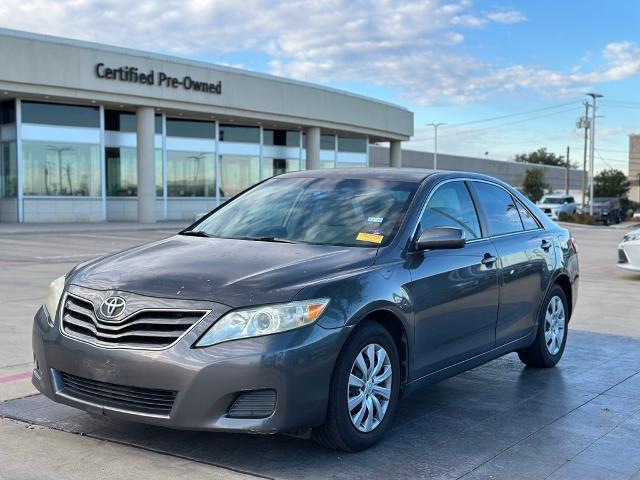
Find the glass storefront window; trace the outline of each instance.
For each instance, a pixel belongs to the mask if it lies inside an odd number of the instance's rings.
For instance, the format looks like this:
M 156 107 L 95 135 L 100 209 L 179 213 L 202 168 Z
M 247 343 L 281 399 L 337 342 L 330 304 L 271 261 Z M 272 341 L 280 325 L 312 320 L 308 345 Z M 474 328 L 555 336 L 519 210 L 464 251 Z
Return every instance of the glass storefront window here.
M 328 169 L 335 168 L 335 162 L 332 160 L 322 160 L 321 159 L 320 164 L 321 169 Z
M 365 159 L 364 157 L 362 162 L 342 162 L 338 161 L 336 164 L 336 168 L 364 168 L 367 166 L 366 163 L 366 157 Z
M 167 136 L 178 137 L 215 139 L 215 123 L 213 122 L 192 120 L 183 119 L 167 118 Z
M 174 151 L 169 150 L 167 153 L 167 188 L 169 197 L 215 197 L 215 165 L 213 153 L 203 152 L 200 153 L 196 152 Z
M 335 150 L 335 136 L 333 135 L 321 135 L 320 142 L 320 149 L 323 150 Z
M 123 147 L 119 148 L 115 147 L 108 147 L 105 149 L 106 171 L 107 196 L 137 196 L 137 152 L 136 148 Z M 155 171 L 156 197 L 163 197 L 162 180 L 162 149 L 155 149 Z
M 136 118 L 135 112 L 131 112 L 112 110 L 105 110 L 105 129 L 109 131 L 114 131 L 134 133 L 137 131 Z M 162 115 L 155 115 L 155 134 L 162 134 Z
M 15 123 L 15 101 L 13 100 L 6 101 L 0 102 L 0 124 L 10 124 Z
M 263 158 L 263 178 L 269 178 L 273 176 L 288 172 L 300 170 L 300 159 L 289 159 L 267 158 Z
M 258 127 L 254 127 L 230 125 L 221 124 L 219 129 L 220 133 L 220 141 L 244 143 L 260 143 L 260 132 Z
M 100 196 L 100 147 L 96 144 L 82 144 L 30 141 L 23 141 L 24 177 L 24 195 L 37 196 Z
M 220 155 L 220 165 L 221 169 L 220 176 L 220 193 L 221 197 L 230 198 L 251 186 L 260 181 L 260 157 L 235 155 Z
M 29 123 L 82 127 L 96 128 L 100 128 L 100 116 L 98 107 L 94 107 L 48 103 L 22 101 L 22 123 Z
M 16 197 L 17 193 L 17 177 L 16 142 L 4 142 L 0 144 L 0 198 L 7 197 Z
M 263 145 L 270 145 L 294 147 L 299 147 L 300 143 L 300 132 L 288 130 L 279 130 L 265 129 L 263 132 Z
M 367 153 L 367 138 L 347 137 L 338 137 L 338 151 L 344 152 L 359 153 Z
M 321 135 L 320 140 L 320 150 L 335 150 L 335 135 Z M 306 148 L 306 134 L 303 134 L 303 148 L 307 149 Z

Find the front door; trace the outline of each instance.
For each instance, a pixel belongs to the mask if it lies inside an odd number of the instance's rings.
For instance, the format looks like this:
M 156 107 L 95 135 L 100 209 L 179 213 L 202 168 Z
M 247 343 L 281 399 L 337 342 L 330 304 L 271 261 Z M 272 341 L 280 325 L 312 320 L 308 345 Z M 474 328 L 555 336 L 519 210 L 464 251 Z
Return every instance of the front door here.
M 497 253 L 491 240 L 483 238 L 474 204 L 464 180 L 442 183 L 430 198 L 420 221 L 416 237 L 425 229 L 444 226 L 460 228 L 465 232 L 467 243 L 462 249 L 424 251 L 409 253 L 409 264 L 412 280 L 408 287 L 415 314 L 415 341 L 414 376 L 419 378 L 442 369 L 493 348 L 495 341 L 495 332 L 498 304 Z

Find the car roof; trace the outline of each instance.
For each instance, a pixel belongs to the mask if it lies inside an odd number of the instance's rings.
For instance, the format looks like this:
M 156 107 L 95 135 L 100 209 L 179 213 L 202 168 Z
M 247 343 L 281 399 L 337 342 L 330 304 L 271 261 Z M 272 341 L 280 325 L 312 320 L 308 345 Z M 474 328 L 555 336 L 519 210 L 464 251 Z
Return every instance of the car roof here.
M 439 180 L 462 177 L 476 179 L 487 180 L 501 184 L 505 183 L 496 178 L 472 172 L 458 171 L 436 171 L 428 169 L 412 168 L 340 168 L 333 169 L 304 170 L 286 173 L 277 176 L 277 178 L 338 178 L 392 180 L 399 181 L 421 182 L 428 178 L 433 178 Z
M 437 172 L 428 169 L 408 168 L 341 168 L 337 169 L 304 170 L 278 175 L 278 178 L 302 177 L 307 178 L 340 178 L 363 179 L 373 179 L 407 181 L 421 182 L 421 181 Z

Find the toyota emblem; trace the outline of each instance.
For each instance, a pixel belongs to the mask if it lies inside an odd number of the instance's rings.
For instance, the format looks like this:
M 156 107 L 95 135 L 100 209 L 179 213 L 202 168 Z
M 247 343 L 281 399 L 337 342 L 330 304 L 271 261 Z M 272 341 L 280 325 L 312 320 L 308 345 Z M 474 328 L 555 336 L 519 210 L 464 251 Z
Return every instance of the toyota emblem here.
M 112 296 L 105 299 L 102 303 L 100 307 L 100 313 L 104 318 L 109 319 L 113 319 L 121 315 L 124 311 L 126 306 L 126 302 L 124 298 L 117 296 Z

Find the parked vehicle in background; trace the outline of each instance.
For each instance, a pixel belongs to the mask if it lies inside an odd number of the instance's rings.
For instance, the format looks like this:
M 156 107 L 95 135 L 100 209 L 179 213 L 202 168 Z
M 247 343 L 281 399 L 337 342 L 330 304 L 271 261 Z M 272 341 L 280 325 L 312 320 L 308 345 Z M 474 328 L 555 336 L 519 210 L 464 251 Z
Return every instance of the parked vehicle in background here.
M 570 195 L 557 195 L 546 195 L 539 201 L 537 205 L 547 216 L 553 220 L 558 220 L 560 213 L 564 213 L 568 215 L 572 215 L 577 212 L 578 205 L 575 201 L 574 197 Z
M 526 198 L 498 179 L 470 173 L 402 169 L 342 169 L 293 172 L 273 177 L 241 193 L 175 236 L 81 264 L 51 284 L 47 301 L 36 314 L 33 331 L 34 367 L 32 381 L 41 392 L 55 401 L 116 420 L 136 421 L 183 429 L 257 433 L 308 432 L 323 446 L 353 452 L 371 446 L 389 430 L 400 396 L 515 351 L 529 367 L 552 368 L 561 358 L 566 345 L 569 320 L 576 304 L 579 273 L 576 246 L 568 231 L 549 220 Z
M 618 247 L 618 267 L 625 269 L 640 272 L 640 229 L 636 229 L 626 234 Z
M 593 216 L 594 222 L 603 224 L 604 225 L 609 225 L 613 223 L 618 224 L 623 220 L 623 213 L 621 209 L 620 201 L 618 198 L 610 197 L 595 197 L 593 203 Z M 590 212 L 590 208 L 588 204 L 582 212 L 578 212 L 588 215 Z
M 640 210 L 634 213 L 632 217 L 634 221 L 640 221 Z

